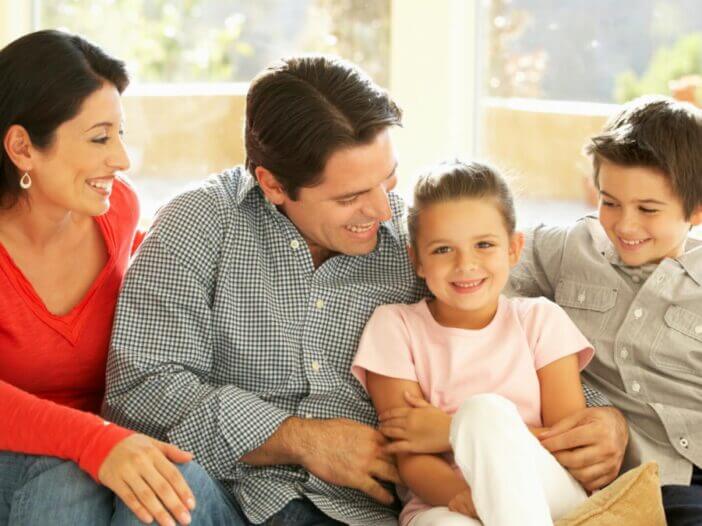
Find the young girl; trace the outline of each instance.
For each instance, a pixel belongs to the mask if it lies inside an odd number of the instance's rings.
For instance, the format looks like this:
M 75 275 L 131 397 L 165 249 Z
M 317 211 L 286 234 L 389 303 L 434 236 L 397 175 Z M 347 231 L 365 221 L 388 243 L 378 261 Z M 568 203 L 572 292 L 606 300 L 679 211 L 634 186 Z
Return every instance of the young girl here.
M 578 373 L 593 357 L 592 347 L 560 307 L 543 298 L 507 298 L 501 295 L 511 268 L 518 262 L 524 239 L 516 230 L 512 195 L 504 179 L 490 167 L 478 163 L 454 161 L 438 165 L 418 181 L 409 219 L 410 253 L 418 275 L 425 280 L 434 297 L 412 305 L 387 305 L 379 307 L 366 325 L 352 371 L 368 391 L 379 414 L 383 433 L 395 441 L 390 450 L 396 451 L 400 474 L 407 488 L 399 488 L 404 507 L 400 519 L 401 526 L 458 525 L 545 525 L 560 517 L 586 499 L 585 491 L 533 435 L 586 406 Z

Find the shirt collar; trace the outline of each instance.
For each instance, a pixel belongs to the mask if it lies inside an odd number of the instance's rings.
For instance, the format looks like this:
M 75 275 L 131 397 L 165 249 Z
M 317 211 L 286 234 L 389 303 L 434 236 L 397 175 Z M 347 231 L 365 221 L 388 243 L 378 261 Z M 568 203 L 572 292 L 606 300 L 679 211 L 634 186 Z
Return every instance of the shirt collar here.
M 596 215 L 590 215 L 583 218 L 591 235 L 595 249 L 609 262 L 614 265 L 624 268 L 626 267 L 601 225 Z M 688 236 L 686 243 L 684 253 L 679 257 L 675 259 L 685 271 L 698 285 L 702 286 L 702 240 Z

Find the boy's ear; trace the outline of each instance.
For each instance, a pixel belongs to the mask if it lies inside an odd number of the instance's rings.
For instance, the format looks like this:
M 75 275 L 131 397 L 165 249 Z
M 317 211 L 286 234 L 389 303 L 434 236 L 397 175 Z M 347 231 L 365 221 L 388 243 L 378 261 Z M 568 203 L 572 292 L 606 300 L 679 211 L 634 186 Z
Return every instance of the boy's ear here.
M 255 176 L 266 198 L 275 205 L 282 205 L 288 198 L 287 194 L 282 186 L 275 177 L 272 172 L 261 166 L 255 167 Z
M 510 266 L 512 267 L 516 266 L 519 261 L 525 242 L 525 238 L 523 232 L 515 232 L 510 236 L 509 251 L 509 258 Z
M 407 245 L 407 249 L 410 261 L 415 270 L 416 274 L 420 277 L 424 278 L 423 270 L 416 253 L 412 246 L 413 245 Z
M 702 224 L 702 205 L 699 205 L 693 212 L 690 217 L 689 221 L 692 226 L 696 226 Z

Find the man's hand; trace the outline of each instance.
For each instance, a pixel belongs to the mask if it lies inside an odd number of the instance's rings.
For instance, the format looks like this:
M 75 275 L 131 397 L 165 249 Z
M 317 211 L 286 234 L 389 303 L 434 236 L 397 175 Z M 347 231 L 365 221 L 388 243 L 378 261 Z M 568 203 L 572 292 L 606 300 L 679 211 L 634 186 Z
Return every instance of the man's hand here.
M 476 510 L 472 500 L 472 492 L 468 489 L 457 494 L 449 501 L 448 505 L 449 511 L 460 513 L 472 518 L 478 518 Z
M 628 440 L 628 427 L 625 419 L 620 411 L 612 407 L 595 407 L 584 409 L 562 420 L 538 436 L 543 446 L 551 452 L 557 459 L 583 486 L 589 492 L 602 488 L 617 477 L 622 463 Z
M 299 431 L 301 451 L 300 464 L 311 473 L 328 483 L 358 489 L 380 502 L 389 505 L 395 498 L 377 480 L 384 480 L 397 484 L 401 483 L 393 457 L 382 451 L 388 440 L 378 431 L 366 425 L 348 419 L 332 419 L 330 420 L 308 420 L 300 422 Z
M 394 441 L 385 448 L 386 453 L 394 454 L 401 453 L 443 453 L 451 450 L 449 439 L 451 420 L 450 416 L 421 398 L 405 392 L 404 397 L 411 407 L 398 407 L 383 412 L 379 415 L 380 427 L 380 432 Z

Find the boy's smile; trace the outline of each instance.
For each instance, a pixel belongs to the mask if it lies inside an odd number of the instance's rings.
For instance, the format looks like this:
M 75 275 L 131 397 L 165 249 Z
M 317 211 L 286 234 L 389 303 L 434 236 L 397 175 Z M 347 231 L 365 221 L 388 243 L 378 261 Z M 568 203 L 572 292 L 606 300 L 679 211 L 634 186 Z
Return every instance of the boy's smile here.
M 624 263 L 629 266 L 639 266 L 649 263 L 656 263 L 665 258 L 676 258 L 684 252 L 685 242 L 691 226 L 698 224 L 702 221 L 702 210 L 695 211 L 690 218 L 685 218 L 681 199 L 674 194 L 668 178 L 656 168 L 633 166 L 622 166 L 603 160 L 599 169 L 599 185 L 600 193 L 599 220 Z

